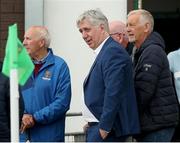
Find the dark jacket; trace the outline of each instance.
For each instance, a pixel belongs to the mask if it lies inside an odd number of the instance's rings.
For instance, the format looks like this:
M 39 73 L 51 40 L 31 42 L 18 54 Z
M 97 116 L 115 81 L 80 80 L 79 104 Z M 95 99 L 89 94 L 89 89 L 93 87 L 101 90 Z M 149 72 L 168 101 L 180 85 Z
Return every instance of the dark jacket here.
M 139 133 L 139 122 L 137 106 L 134 88 L 133 83 L 133 79 L 132 75 L 133 71 L 132 67 L 132 63 L 129 56 L 123 47 L 121 46 L 110 37 L 104 44 L 101 50 L 93 64 L 89 73 L 89 74 L 84 82 L 84 91 L 85 103 L 88 108 L 99 121 L 99 127 L 107 131 L 111 131 L 114 130 L 116 136 L 130 135 Z
M 132 55 L 132 51 L 133 51 L 134 44 L 129 42 L 126 48 L 126 50 L 130 56 Z
M 10 101 L 9 84 L 9 78 L 3 75 L 1 72 L 2 63 L 0 61 L 0 142 L 10 142 Z M 23 106 L 24 108 L 23 102 L 21 97 L 20 100 L 20 117 L 19 119 L 21 120 L 23 112 Z
M 161 36 L 157 33 L 153 31 L 147 38 L 141 46 L 135 55 L 134 60 L 134 75 L 135 87 L 138 105 L 139 109 L 140 119 L 141 128 L 142 132 L 147 132 L 163 128 L 176 126 L 178 122 L 178 102 L 176 98 L 174 89 L 169 68 L 168 60 L 165 51 L 164 52 L 165 46 L 164 41 Z

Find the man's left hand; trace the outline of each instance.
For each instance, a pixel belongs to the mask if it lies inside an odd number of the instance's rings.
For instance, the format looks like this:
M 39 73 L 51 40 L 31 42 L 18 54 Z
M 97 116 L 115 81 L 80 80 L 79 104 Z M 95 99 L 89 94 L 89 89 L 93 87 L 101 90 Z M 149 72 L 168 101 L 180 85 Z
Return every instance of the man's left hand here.
M 100 134 L 103 140 L 104 139 L 107 137 L 108 133 L 108 132 L 102 129 L 99 129 Z

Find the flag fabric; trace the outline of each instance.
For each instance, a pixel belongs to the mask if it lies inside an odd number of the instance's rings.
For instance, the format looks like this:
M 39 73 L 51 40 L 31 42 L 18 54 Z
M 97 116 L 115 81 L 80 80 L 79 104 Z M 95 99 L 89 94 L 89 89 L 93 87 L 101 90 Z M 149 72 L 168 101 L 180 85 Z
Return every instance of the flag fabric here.
M 9 26 L 8 33 L 8 39 L 6 44 L 5 57 L 3 64 L 2 73 L 6 75 L 6 76 L 10 76 L 10 70 L 13 69 L 17 69 L 18 73 L 18 81 L 20 85 L 24 85 L 29 77 L 32 73 L 34 68 L 34 64 L 33 64 L 31 59 L 25 48 L 21 42 L 18 38 L 17 33 L 17 25 L 15 24 L 11 26 Z

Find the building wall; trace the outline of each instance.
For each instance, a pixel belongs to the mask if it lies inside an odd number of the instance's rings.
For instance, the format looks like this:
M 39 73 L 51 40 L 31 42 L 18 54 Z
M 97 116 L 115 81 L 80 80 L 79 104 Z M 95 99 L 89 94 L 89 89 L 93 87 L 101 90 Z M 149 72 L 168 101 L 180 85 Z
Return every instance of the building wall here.
M 4 57 L 5 48 L 6 44 L 6 42 L 8 34 L 8 26 L 13 24 L 16 23 L 17 23 L 18 27 L 18 35 L 21 40 L 23 39 L 24 29 L 24 0 L 0 0 L 0 61 L 2 61 Z

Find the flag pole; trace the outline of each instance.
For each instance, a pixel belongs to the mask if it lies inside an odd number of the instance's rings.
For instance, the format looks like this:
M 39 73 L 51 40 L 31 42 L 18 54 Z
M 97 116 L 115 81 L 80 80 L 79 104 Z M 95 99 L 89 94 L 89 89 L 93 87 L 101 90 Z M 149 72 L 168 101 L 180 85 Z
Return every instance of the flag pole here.
M 11 69 L 10 72 L 10 101 L 11 105 L 10 103 L 11 119 L 11 142 L 19 142 L 19 100 L 18 83 L 18 76 L 17 69 Z
M 142 9 L 142 0 L 138 0 L 138 9 Z
M 10 74 L 10 107 L 11 119 L 10 117 L 11 123 L 11 142 L 19 142 L 19 101 L 18 84 L 18 73 L 17 68 L 18 66 L 17 61 L 18 57 L 18 53 L 17 32 L 17 26 L 15 23 L 14 25 L 9 27 L 9 39 L 7 39 L 11 42 L 9 43 L 10 49 L 8 50 L 11 50 L 10 55 Z

